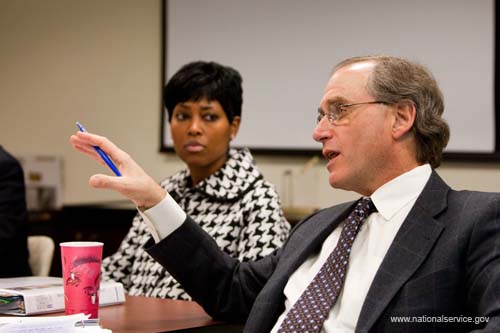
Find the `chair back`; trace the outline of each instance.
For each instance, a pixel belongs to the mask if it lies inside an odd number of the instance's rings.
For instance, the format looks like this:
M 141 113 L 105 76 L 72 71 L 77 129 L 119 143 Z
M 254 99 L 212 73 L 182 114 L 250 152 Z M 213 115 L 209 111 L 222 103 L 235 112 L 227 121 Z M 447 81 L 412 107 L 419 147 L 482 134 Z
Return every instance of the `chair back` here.
M 54 241 L 49 236 L 41 235 L 36 235 L 32 236 L 28 236 L 29 262 L 32 272 L 34 276 L 47 276 L 49 275 L 54 253 L 55 247 Z

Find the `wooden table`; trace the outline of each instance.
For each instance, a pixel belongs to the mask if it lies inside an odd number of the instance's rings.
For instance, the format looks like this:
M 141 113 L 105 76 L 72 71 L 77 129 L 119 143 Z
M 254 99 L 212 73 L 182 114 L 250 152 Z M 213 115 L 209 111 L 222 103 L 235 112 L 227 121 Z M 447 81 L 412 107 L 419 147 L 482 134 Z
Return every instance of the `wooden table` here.
M 126 296 L 126 302 L 122 304 L 107 306 L 99 308 L 100 323 L 103 328 L 110 329 L 114 333 L 139 333 L 162 332 L 207 332 L 221 333 L 226 332 L 241 332 L 243 326 L 226 324 L 214 320 L 195 302 L 166 299 L 151 298 L 138 296 Z M 54 313 L 48 315 L 61 315 L 63 313 Z
M 100 322 L 102 327 L 110 329 L 115 333 L 128 332 L 159 332 L 215 325 L 219 323 L 215 321 L 209 316 L 205 312 L 197 303 L 193 302 L 135 296 L 127 296 L 125 304 L 101 307 L 99 311 Z

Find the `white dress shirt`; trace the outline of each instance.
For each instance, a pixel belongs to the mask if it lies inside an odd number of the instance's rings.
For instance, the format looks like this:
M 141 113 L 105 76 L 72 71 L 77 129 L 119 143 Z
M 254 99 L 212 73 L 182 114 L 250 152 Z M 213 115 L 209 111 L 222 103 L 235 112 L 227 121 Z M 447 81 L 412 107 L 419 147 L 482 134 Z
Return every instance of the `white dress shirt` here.
M 430 177 L 432 171 L 429 165 L 425 164 L 403 174 L 380 187 L 372 194 L 371 198 L 378 212 L 370 215 L 360 228 L 352 247 L 344 285 L 341 293 L 324 324 L 322 332 L 331 333 L 354 332 L 362 306 L 375 275 L 395 236 L 425 185 Z M 285 301 L 285 310 L 278 319 L 271 333 L 276 333 L 282 321 L 290 309 L 316 275 L 336 245 L 343 225 L 341 224 L 325 240 L 319 253 L 308 258 L 291 276 L 284 289 Z M 181 225 L 187 216 L 168 194 L 165 199 L 155 206 L 141 213 L 152 230 L 155 241 L 166 237 Z
M 327 333 L 354 332 L 362 306 L 375 275 L 397 232 L 423 189 L 431 174 L 431 167 L 427 164 L 416 168 L 398 177 L 383 185 L 372 194 L 371 198 L 378 212 L 371 214 L 361 227 L 355 239 L 352 247 L 343 288 L 336 302 L 324 324 L 322 332 Z M 341 224 L 327 237 L 319 253 L 308 258 L 291 276 L 284 289 L 285 299 L 285 309 L 271 332 L 275 333 L 289 310 L 317 274 L 337 244 L 343 224 Z

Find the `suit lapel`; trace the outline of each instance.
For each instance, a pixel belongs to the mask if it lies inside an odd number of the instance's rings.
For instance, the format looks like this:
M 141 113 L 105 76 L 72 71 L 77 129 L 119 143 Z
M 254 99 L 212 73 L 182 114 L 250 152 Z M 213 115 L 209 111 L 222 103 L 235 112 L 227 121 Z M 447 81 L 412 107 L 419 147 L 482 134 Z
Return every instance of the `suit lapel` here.
M 303 225 L 297 225 L 289 240 L 290 249 L 287 249 L 285 258 L 279 259 L 284 266 L 280 268 L 279 272 L 285 272 L 286 279 L 308 258 L 315 253 L 319 253 L 321 247 L 324 241 L 347 216 L 354 207 L 355 202 L 350 202 L 328 209 L 322 210 L 312 217 L 311 223 L 303 223 Z M 308 222 L 306 220 L 302 222 Z
M 402 225 L 381 264 L 370 287 L 358 320 L 356 331 L 368 332 L 393 298 L 404 284 L 424 261 L 444 228 L 444 225 L 433 218 L 447 207 L 447 202 L 446 198 L 449 188 L 439 176 L 433 171 L 431 177 Z

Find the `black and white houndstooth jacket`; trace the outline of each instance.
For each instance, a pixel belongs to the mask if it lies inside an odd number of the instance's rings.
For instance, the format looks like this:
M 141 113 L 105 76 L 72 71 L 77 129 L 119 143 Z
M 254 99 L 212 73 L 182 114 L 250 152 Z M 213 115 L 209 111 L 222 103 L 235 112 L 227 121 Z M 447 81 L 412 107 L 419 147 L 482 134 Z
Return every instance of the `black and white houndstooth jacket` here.
M 221 169 L 192 188 L 188 170 L 183 170 L 164 180 L 161 184 L 186 213 L 214 238 L 221 249 L 241 261 L 258 259 L 269 254 L 282 245 L 288 235 L 290 226 L 284 217 L 276 191 L 270 183 L 264 180 L 262 175 L 256 167 L 252 156 L 248 149 L 235 149 L 231 148 L 227 162 Z M 142 249 L 151 236 L 146 225 L 138 213 L 134 219 L 132 226 L 116 253 L 103 260 L 103 280 L 115 280 L 123 283 L 128 294 L 132 295 L 189 300 L 191 299 L 178 282 L 159 264 Z

